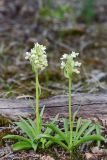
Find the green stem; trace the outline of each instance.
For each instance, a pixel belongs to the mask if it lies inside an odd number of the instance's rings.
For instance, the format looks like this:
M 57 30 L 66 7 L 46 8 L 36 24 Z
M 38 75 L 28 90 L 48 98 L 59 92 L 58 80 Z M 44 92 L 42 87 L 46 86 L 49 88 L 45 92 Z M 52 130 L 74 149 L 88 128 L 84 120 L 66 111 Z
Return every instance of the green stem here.
M 72 100 L 71 94 L 72 84 L 72 78 L 69 78 L 69 116 L 70 130 L 70 148 L 72 145 L 72 136 L 73 138 L 72 132 L 73 128 L 72 123 L 72 110 L 71 106 Z
M 39 132 L 39 87 L 38 74 L 38 69 L 36 69 L 36 123 L 37 129 Z

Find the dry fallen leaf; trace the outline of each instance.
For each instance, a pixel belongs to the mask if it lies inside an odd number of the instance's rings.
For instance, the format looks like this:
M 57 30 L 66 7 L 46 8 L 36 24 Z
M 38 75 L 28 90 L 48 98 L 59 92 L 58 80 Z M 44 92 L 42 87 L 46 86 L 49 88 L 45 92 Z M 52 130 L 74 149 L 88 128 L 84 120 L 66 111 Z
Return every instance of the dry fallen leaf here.
M 42 156 L 40 160 L 56 160 L 52 158 L 53 157 L 47 156 Z
M 86 159 L 87 160 L 97 160 L 95 156 L 93 154 L 89 153 L 85 153 Z
M 91 151 L 92 149 L 92 153 L 97 154 L 102 154 L 103 150 L 102 152 L 102 149 L 100 149 L 97 147 L 92 147 Z

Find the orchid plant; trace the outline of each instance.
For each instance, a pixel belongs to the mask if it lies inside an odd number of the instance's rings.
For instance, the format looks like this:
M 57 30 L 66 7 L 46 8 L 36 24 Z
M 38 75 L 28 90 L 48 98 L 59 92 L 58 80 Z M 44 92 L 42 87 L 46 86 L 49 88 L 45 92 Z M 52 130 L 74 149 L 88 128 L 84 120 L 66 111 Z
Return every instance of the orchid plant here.
M 32 67 L 32 69 L 35 75 L 36 83 L 35 87 L 36 91 L 36 113 L 35 111 L 36 119 L 36 123 L 30 119 L 29 118 L 26 120 L 21 117 L 20 116 L 21 121 L 15 123 L 21 130 L 24 134 L 24 136 L 16 135 L 7 135 L 3 138 L 6 139 L 15 139 L 19 141 L 13 145 L 12 147 L 16 152 L 16 150 L 29 149 L 33 148 L 35 151 L 42 143 L 42 147 L 43 149 L 46 142 L 46 140 L 42 138 L 41 138 L 40 134 L 49 134 L 51 133 L 51 129 L 47 127 L 43 133 L 42 130 L 42 120 L 44 108 L 44 106 L 40 114 L 39 109 L 39 98 L 41 90 L 40 88 L 38 75 L 39 71 L 41 71 L 45 69 L 48 65 L 47 57 L 46 52 L 46 47 L 37 43 L 34 46 L 34 47 L 30 52 L 26 52 L 26 54 L 25 59 L 29 60 Z M 57 120 L 58 116 L 57 114 L 56 116 L 51 123 L 53 124 Z
M 54 118 L 52 122 L 48 122 L 50 123 L 44 125 L 45 126 L 45 130 L 43 132 L 42 128 L 43 124 L 42 121 L 44 106 L 41 112 L 39 110 L 39 98 L 41 90 L 40 88 L 39 81 L 39 71 L 41 71 L 45 69 L 48 65 L 46 51 L 46 47 L 37 43 L 36 43 L 33 48 L 30 52 L 26 52 L 26 56 L 25 59 L 29 60 L 32 67 L 32 69 L 35 75 L 36 82 L 35 86 L 36 92 L 36 109 L 35 107 L 36 122 L 35 122 L 28 118 L 26 120 L 21 117 L 20 116 L 21 121 L 19 122 L 14 123 L 20 128 L 24 135 L 7 135 L 3 138 L 6 139 L 15 139 L 19 142 L 16 142 L 13 146 L 13 150 L 31 149 L 32 147 L 35 151 L 39 147 L 43 148 L 47 148 L 48 147 L 54 143 L 56 143 L 65 149 L 70 152 L 75 148 L 82 144 L 86 142 L 96 140 L 100 145 L 100 141 L 102 141 L 105 139 L 101 136 L 100 132 L 100 128 L 99 125 L 92 124 L 91 121 L 87 120 L 84 123 L 81 118 L 78 119 L 75 132 L 73 129 L 73 125 L 75 121 L 75 117 L 72 113 L 72 106 L 71 108 L 72 102 L 72 97 L 71 93 L 72 87 L 72 83 L 73 73 L 79 74 L 80 73 L 79 68 L 82 64 L 80 62 L 76 61 L 76 59 L 79 54 L 79 53 L 72 52 L 71 54 L 64 54 L 61 59 L 61 69 L 63 70 L 64 74 L 64 75 L 68 80 L 69 85 L 68 90 L 69 95 L 68 98 L 68 115 L 69 119 L 64 119 L 64 130 L 58 128 L 56 124 L 55 123 L 58 118 L 58 115 Z M 95 134 L 93 136 L 93 133 L 97 133 Z
M 81 116 L 76 123 L 76 130 L 74 131 L 73 125 L 75 122 L 75 113 L 73 116 L 72 111 L 72 106 L 71 108 L 72 102 L 72 96 L 71 92 L 72 88 L 72 83 L 73 73 L 79 74 L 80 73 L 79 68 L 81 65 L 81 63 L 77 61 L 76 60 L 76 59 L 79 54 L 79 53 L 72 52 L 71 54 L 64 54 L 61 59 L 61 68 L 64 72 L 64 75 L 68 80 L 69 85 L 68 90 L 69 95 L 68 98 L 68 114 L 69 120 L 65 119 L 63 120 L 64 124 L 63 123 L 64 129 L 63 131 L 54 124 L 47 124 L 46 126 L 53 130 L 54 134 L 54 136 L 46 135 L 42 135 L 42 137 L 46 138 L 49 140 L 47 144 L 46 143 L 46 147 L 48 147 L 53 144 L 55 143 L 62 147 L 66 150 L 70 152 L 84 143 L 88 142 L 89 141 L 96 141 L 99 143 L 101 142 L 99 141 L 104 141 L 104 139 L 101 135 L 100 130 L 101 132 L 101 126 L 94 124 L 89 120 L 82 121 Z M 93 134 L 94 132 L 94 136 Z
M 64 73 L 64 75 L 67 79 L 68 77 L 69 83 L 69 116 L 70 130 L 70 145 L 72 145 L 72 132 L 73 128 L 72 119 L 72 114 L 71 103 L 72 105 L 71 96 L 72 82 L 72 77 L 73 73 L 79 74 L 80 72 L 78 69 L 79 66 L 80 68 L 81 64 L 81 63 L 77 61 L 73 60 L 80 54 L 78 53 L 72 52 L 72 53 L 68 55 L 69 54 L 64 54 L 61 59 L 62 60 L 61 65 L 61 69 L 63 69 Z
M 37 129 L 39 132 L 39 133 L 41 132 L 40 127 L 40 121 L 39 106 L 39 100 L 40 88 L 38 76 L 38 72 L 45 69 L 48 65 L 46 51 L 45 52 L 46 48 L 46 47 L 37 43 L 36 43 L 33 49 L 32 48 L 30 52 L 26 52 L 26 56 L 25 59 L 28 59 L 30 62 L 32 66 L 32 69 L 34 73 L 36 78 L 35 77 L 36 81 L 36 123 Z

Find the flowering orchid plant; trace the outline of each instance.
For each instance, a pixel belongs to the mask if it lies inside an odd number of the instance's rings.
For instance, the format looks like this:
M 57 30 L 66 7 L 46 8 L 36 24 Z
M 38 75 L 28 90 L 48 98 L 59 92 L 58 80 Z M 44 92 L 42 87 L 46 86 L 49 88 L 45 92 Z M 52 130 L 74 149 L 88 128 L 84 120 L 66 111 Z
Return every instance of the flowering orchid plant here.
M 98 142 L 104 140 L 104 139 L 100 134 L 100 128 L 98 125 L 94 125 L 90 122 L 92 121 L 87 120 L 83 123 L 81 122 L 81 118 L 79 118 L 77 122 L 76 131 L 73 131 L 73 127 L 74 119 L 72 113 L 72 106 L 71 108 L 72 102 L 71 94 L 72 86 L 72 81 L 73 73 L 79 74 L 80 73 L 79 68 L 81 65 L 81 63 L 75 60 L 79 54 L 79 53 L 72 52 L 71 54 L 64 54 L 61 59 L 61 68 L 64 72 L 65 77 L 68 79 L 69 85 L 69 100 L 68 98 L 69 106 L 69 113 L 68 111 L 69 120 L 65 119 L 64 120 L 64 130 L 59 129 L 55 123 L 54 125 L 55 122 L 58 118 L 58 116 L 55 117 L 53 121 L 45 125 L 45 131 L 42 130 L 42 119 L 44 107 L 40 114 L 39 109 L 39 93 L 40 91 L 38 74 L 40 70 L 44 70 L 48 65 L 46 51 L 46 47 L 37 43 L 36 43 L 33 48 L 30 52 L 26 52 L 26 56 L 25 59 L 29 60 L 31 64 L 33 72 L 35 73 L 36 85 L 35 84 L 36 92 L 36 123 L 30 119 L 29 118 L 26 120 L 21 117 L 21 121 L 15 123 L 22 131 L 24 134 L 24 136 L 16 135 L 7 135 L 3 138 L 10 139 L 15 139 L 19 141 L 13 145 L 13 150 L 31 149 L 32 147 L 35 151 L 38 147 L 46 148 L 53 144 L 54 143 L 56 143 L 65 149 L 70 152 L 75 148 L 82 144 L 86 142 L 95 140 Z M 90 135 L 94 132 L 98 134 L 95 135 Z
M 70 139 L 70 145 L 72 145 L 72 129 L 73 131 L 72 117 L 71 102 L 71 96 L 72 82 L 72 74 L 74 73 L 78 74 L 81 72 L 77 69 L 81 66 L 81 63 L 77 61 L 75 61 L 75 59 L 79 54 L 80 53 L 73 52 L 70 54 L 64 54 L 61 59 L 62 63 L 61 61 L 61 69 L 63 69 L 65 77 L 69 79 L 69 116 L 70 130 L 70 136 L 71 134 Z
M 21 121 L 19 122 L 14 123 L 21 129 L 24 134 L 24 136 L 14 135 L 7 135 L 3 138 L 10 139 L 14 139 L 18 140 L 18 142 L 14 144 L 13 143 L 12 149 L 16 151 L 16 150 L 29 149 L 33 148 L 35 150 L 39 147 L 41 146 L 43 149 L 45 145 L 45 143 L 48 141 L 40 136 L 42 133 L 43 135 L 46 134 L 50 135 L 51 131 L 53 130 L 49 130 L 51 129 L 47 127 L 43 133 L 42 129 L 42 119 L 44 108 L 44 106 L 41 112 L 39 112 L 39 95 L 40 89 L 38 76 L 38 72 L 45 69 L 48 65 L 46 51 L 46 47 L 37 43 L 33 46 L 35 47 L 29 52 L 26 52 L 26 54 L 25 59 L 29 60 L 31 64 L 33 72 L 35 73 L 36 85 L 35 84 L 36 92 L 36 123 L 30 119 L 29 118 L 26 120 L 21 117 L 20 116 Z M 56 116 L 51 122 L 51 124 L 55 123 L 58 117 L 58 115 L 56 115 Z M 42 143 L 42 146 L 41 145 Z
M 54 124 L 47 124 L 46 126 L 53 130 L 54 134 L 55 134 L 53 138 L 53 136 L 45 135 L 43 135 L 43 137 L 48 139 L 49 141 L 46 146 L 53 145 L 51 144 L 55 143 L 62 147 L 66 150 L 70 152 L 82 144 L 87 142 L 90 141 L 97 141 L 99 144 L 99 142 L 104 140 L 104 139 L 100 134 L 100 126 L 96 124 L 94 124 L 89 120 L 85 120 L 85 122 L 82 122 L 81 116 L 76 123 L 77 124 L 75 132 L 73 129 L 73 125 L 75 122 L 75 113 L 73 116 L 72 111 L 72 106 L 71 108 L 72 102 L 71 92 L 72 88 L 72 81 L 73 73 L 79 74 L 80 73 L 79 68 L 81 65 L 81 63 L 75 60 L 79 54 L 79 53 L 72 52 L 71 54 L 64 54 L 61 59 L 61 68 L 64 72 L 65 77 L 68 79 L 69 85 L 69 94 L 68 99 L 69 113 L 68 111 L 69 120 L 65 119 L 63 121 L 64 130 L 63 131 Z M 97 135 L 93 135 L 93 132 L 97 133 L 95 134 Z
M 30 52 L 26 52 L 25 60 L 26 59 L 28 59 L 30 62 L 32 66 L 32 69 L 35 74 L 36 80 L 36 123 L 37 129 L 40 133 L 40 122 L 39 107 L 39 89 L 40 85 L 39 87 L 38 72 L 40 70 L 44 70 L 48 65 L 46 51 L 45 52 L 46 48 L 46 47 L 37 43 L 34 45 L 34 46 L 33 50 L 32 48 Z

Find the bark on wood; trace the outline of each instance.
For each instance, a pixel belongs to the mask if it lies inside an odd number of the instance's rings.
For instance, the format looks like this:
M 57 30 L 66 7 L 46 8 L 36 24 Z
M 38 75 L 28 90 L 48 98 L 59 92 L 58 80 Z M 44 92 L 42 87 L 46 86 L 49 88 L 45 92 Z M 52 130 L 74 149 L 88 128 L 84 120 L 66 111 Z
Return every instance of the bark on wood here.
M 72 98 L 73 112 L 79 109 L 78 116 L 81 116 L 85 118 L 92 118 L 97 117 L 102 120 L 104 121 L 107 120 L 107 95 L 103 94 L 98 95 L 92 94 L 75 94 L 77 95 L 73 95 Z M 31 115 L 34 115 L 34 109 L 35 107 L 34 100 L 15 99 L 0 99 L 0 116 L 5 116 L 10 118 L 11 119 L 15 119 L 15 121 L 19 114 L 20 115 L 24 117 L 27 117 Z M 40 108 L 42 108 L 45 104 L 46 108 L 45 106 L 44 118 L 49 118 L 54 116 L 59 113 L 61 117 L 62 116 L 67 117 L 68 113 L 68 96 L 66 95 L 60 95 L 48 99 L 42 100 L 40 100 Z

